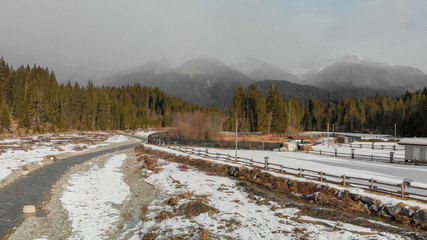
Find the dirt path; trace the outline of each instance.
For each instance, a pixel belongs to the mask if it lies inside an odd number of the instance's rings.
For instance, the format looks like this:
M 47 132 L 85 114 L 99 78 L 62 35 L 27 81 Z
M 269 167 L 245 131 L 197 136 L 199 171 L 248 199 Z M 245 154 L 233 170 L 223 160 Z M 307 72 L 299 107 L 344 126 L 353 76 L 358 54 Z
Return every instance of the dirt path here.
M 46 216 L 28 216 L 25 220 L 8 239 L 35 239 L 39 238 L 54 239 L 64 239 L 69 238 L 72 234 L 72 227 L 71 222 L 68 217 L 68 213 L 63 207 L 60 199 L 64 191 L 69 185 L 70 176 L 76 173 L 89 172 L 95 164 L 102 167 L 108 159 L 115 155 L 123 153 L 128 155 L 121 168 L 124 182 L 129 186 L 131 194 L 122 204 L 115 206 L 120 212 L 120 220 L 115 223 L 110 229 L 107 239 L 116 239 L 121 234 L 126 240 L 126 236 L 133 236 L 132 232 L 126 232 L 126 230 L 132 228 L 132 224 L 139 222 L 141 208 L 150 202 L 155 198 L 156 194 L 155 188 L 145 182 L 138 171 L 140 163 L 137 161 L 137 157 L 133 149 L 127 149 L 122 151 L 101 155 L 81 164 L 74 166 L 58 179 L 51 189 L 49 196 L 49 200 L 42 205 L 42 210 L 46 212 Z

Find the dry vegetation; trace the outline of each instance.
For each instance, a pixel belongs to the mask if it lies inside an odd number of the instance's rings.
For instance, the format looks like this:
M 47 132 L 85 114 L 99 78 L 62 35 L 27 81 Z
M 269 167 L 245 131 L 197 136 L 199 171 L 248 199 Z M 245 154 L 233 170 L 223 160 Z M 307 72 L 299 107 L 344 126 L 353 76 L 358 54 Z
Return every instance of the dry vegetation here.
M 45 135 L 41 135 L 33 137 L 25 137 L 17 138 L 13 141 L 4 142 L 0 142 L 0 153 L 9 150 L 20 150 L 25 151 L 32 150 L 36 145 L 37 147 L 44 146 L 52 146 L 60 151 L 64 150 L 60 147 L 69 144 L 76 144 L 76 143 L 88 145 L 93 145 L 99 142 L 107 139 L 111 135 L 107 134 L 99 134 L 95 132 L 91 133 L 80 133 L 71 135 L 57 134 Z M 81 147 L 77 146 L 72 150 L 80 151 L 88 148 L 85 146 Z
M 238 141 L 249 142 L 287 142 L 290 135 L 288 134 L 279 134 L 259 135 L 255 135 L 239 134 L 238 137 Z M 215 138 L 215 140 L 231 141 L 235 141 L 235 135 L 233 134 L 222 134 Z
M 212 119 L 212 116 L 208 117 L 208 115 L 199 111 L 192 113 L 179 113 L 175 114 L 172 124 L 172 129 L 167 132 L 162 134 L 163 136 L 179 138 L 202 139 L 213 139 L 217 137 L 218 133 L 218 129 L 216 125 L 220 125 L 223 123 L 216 123 L 222 121 L 219 119 Z

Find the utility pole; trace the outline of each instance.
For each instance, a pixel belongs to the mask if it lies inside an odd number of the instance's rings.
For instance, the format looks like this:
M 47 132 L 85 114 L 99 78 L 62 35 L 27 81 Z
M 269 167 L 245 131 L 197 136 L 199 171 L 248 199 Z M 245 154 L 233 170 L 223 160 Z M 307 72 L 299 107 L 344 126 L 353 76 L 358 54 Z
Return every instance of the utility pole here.
M 291 112 L 290 107 L 290 99 L 288 102 L 288 133 L 290 133 L 290 116 Z
M 235 139 L 235 159 L 237 162 L 237 151 L 238 135 L 238 119 L 236 115 L 236 124 Z
M 396 146 L 396 122 L 394 125 L 394 146 Z
M 328 122 L 327 129 L 327 139 L 328 149 L 329 147 L 329 124 Z

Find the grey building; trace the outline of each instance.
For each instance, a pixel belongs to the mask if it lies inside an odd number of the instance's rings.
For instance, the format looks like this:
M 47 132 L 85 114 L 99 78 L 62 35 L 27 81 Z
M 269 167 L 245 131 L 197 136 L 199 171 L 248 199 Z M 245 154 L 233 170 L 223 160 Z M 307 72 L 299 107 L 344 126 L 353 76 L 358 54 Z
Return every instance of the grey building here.
M 427 159 L 427 138 L 405 138 L 398 142 L 399 145 L 404 145 L 405 147 L 405 161 L 426 161 Z

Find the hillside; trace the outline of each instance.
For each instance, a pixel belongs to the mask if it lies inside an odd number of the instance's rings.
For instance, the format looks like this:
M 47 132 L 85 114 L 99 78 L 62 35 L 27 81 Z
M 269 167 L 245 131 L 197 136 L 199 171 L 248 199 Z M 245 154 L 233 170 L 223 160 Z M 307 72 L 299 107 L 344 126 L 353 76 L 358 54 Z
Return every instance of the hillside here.
M 339 92 L 348 97 L 355 97 L 372 96 L 379 92 L 384 95 L 393 96 L 398 96 L 408 90 L 413 90 L 422 88 L 427 85 L 427 79 L 425 74 L 418 69 L 406 66 L 396 66 L 384 63 L 381 63 L 371 59 L 359 56 L 347 55 L 335 61 L 311 70 L 300 76 L 304 78 L 303 83 L 334 91 Z

